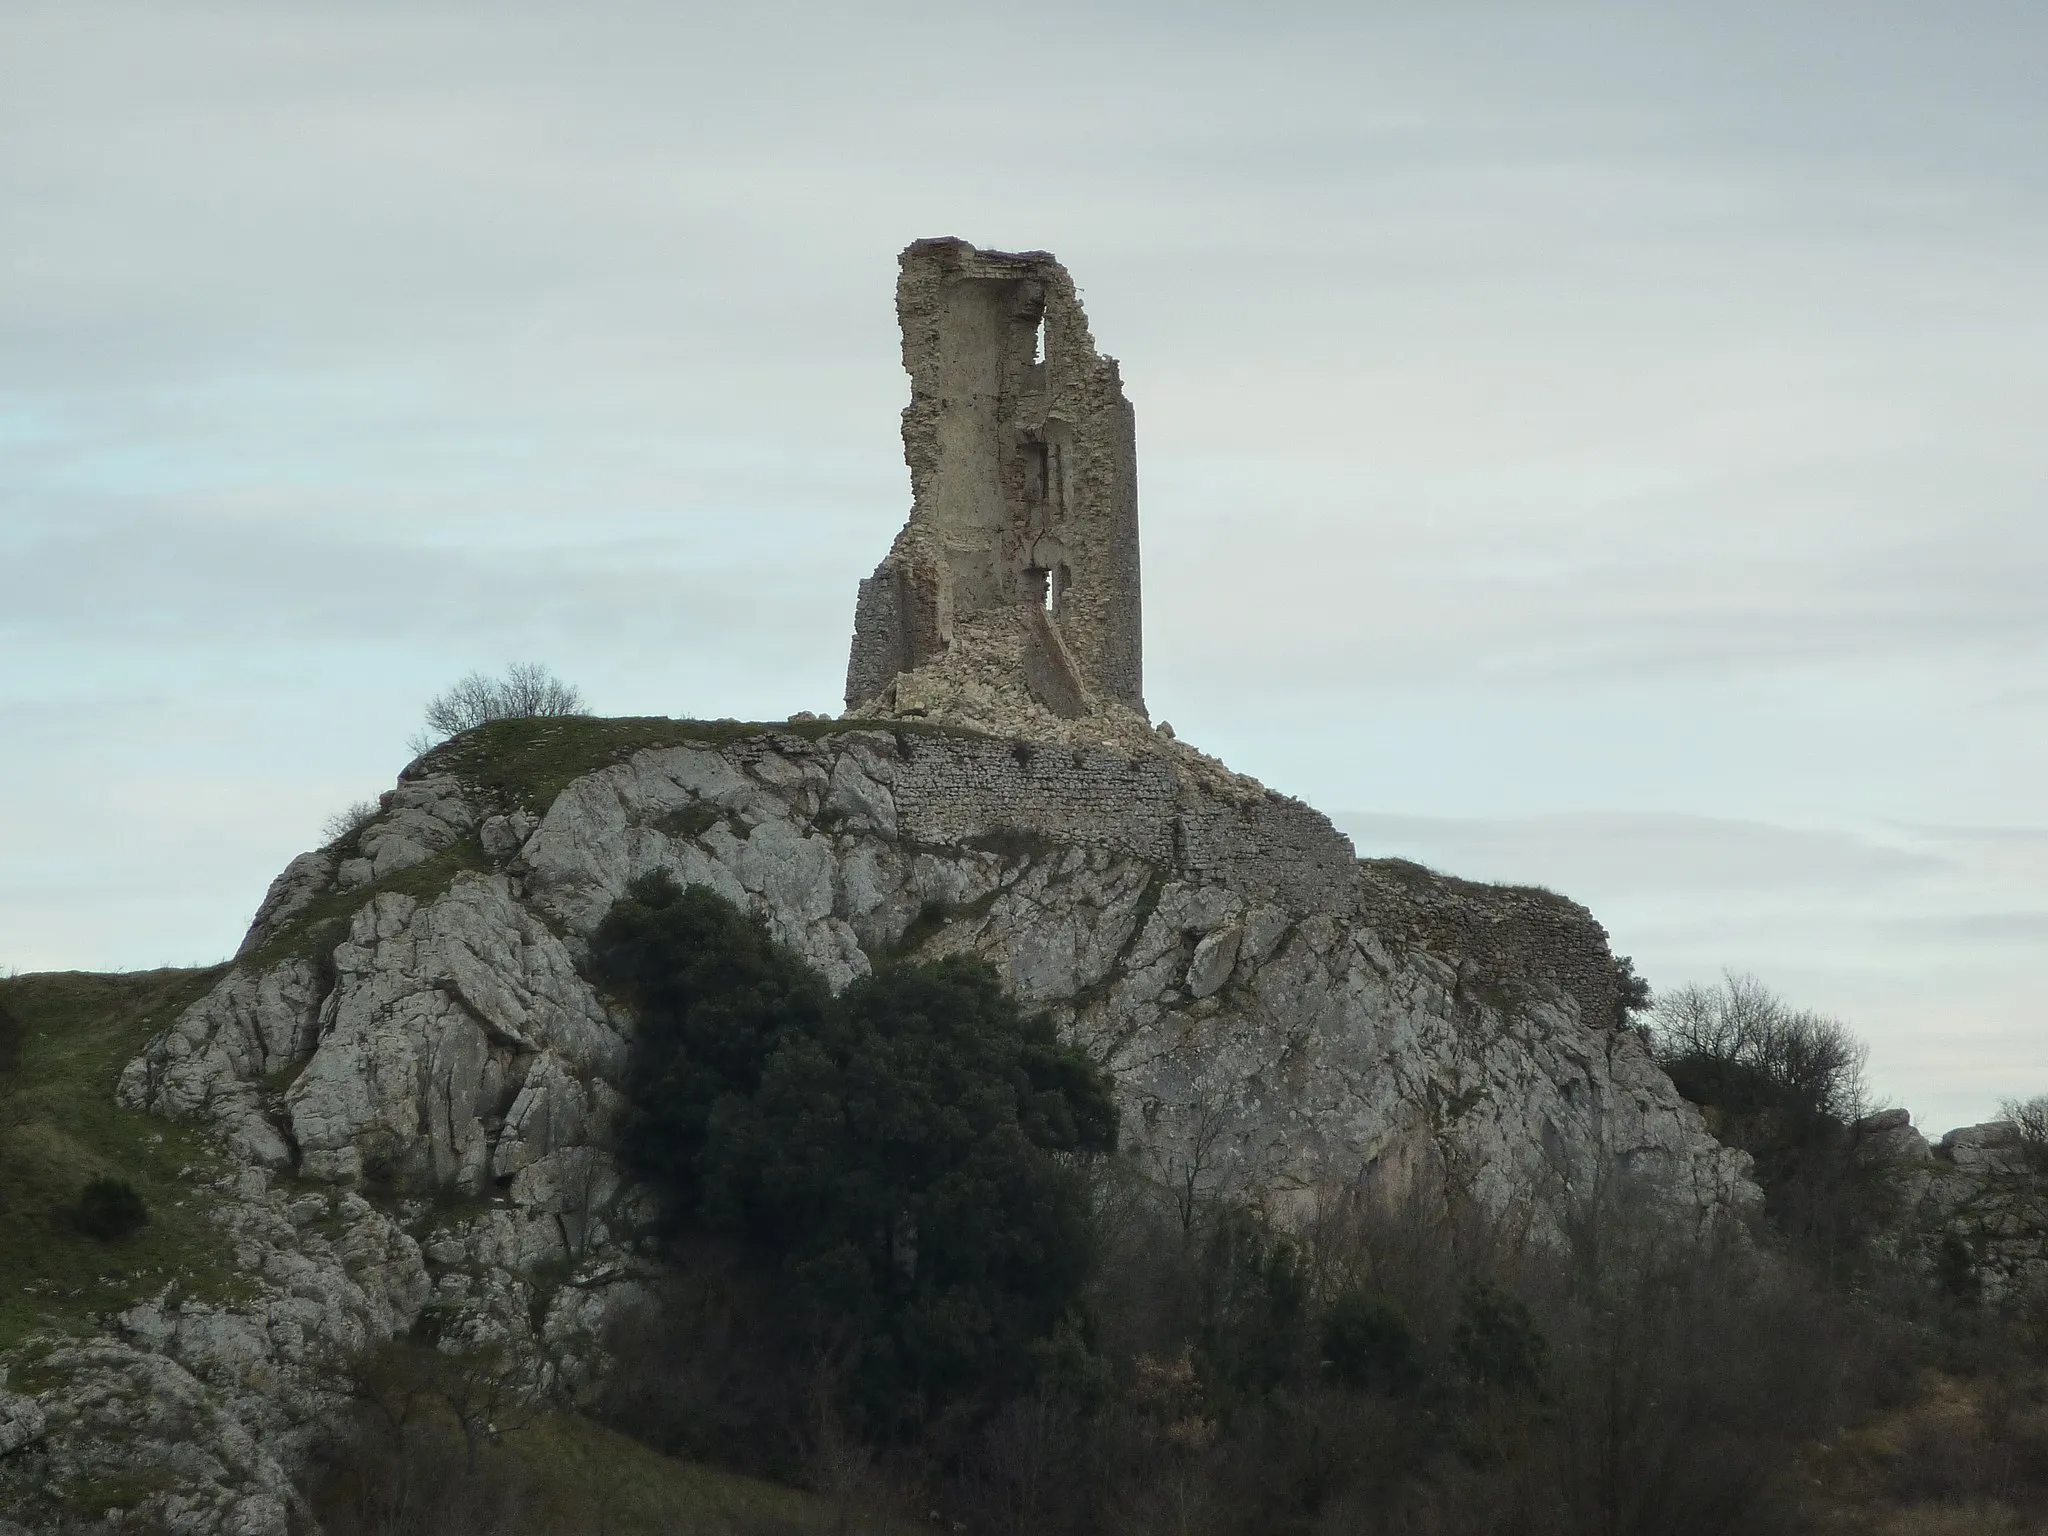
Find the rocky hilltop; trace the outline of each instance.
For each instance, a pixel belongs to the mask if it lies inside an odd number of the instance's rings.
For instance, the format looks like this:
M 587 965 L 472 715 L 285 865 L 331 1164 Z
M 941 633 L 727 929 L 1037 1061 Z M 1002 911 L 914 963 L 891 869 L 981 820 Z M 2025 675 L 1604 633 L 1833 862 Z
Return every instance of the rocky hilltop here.
M 1362 861 L 1323 817 L 1162 739 L 1152 753 L 995 737 L 932 725 L 810 722 L 778 727 L 571 719 L 499 722 L 411 764 L 376 816 L 338 843 L 294 860 L 272 886 L 234 966 L 121 1074 L 121 1103 L 212 1127 L 233 1163 L 212 1192 L 247 1295 L 205 1300 L 166 1293 L 37 1360 L 41 1396 L 0 1398 L 0 1433 L 41 1466 L 135 1454 L 138 1438 L 182 1447 L 165 1509 L 179 1530 L 285 1531 L 291 1473 L 322 1417 L 336 1363 L 436 1310 L 441 1336 L 511 1343 L 567 1398 L 602 1371 L 605 1320 L 642 1294 L 648 1202 L 613 1161 L 610 1139 L 633 1022 L 578 971 L 584 941 L 631 880 L 658 869 L 741 902 L 838 985 L 897 953 L 985 955 L 1023 998 L 1052 1012 L 1115 1073 L 1131 1157 L 1157 1176 L 1280 1206 L 1447 1171 L 1495 1206 L 1633 1168 L 1698 1208 L 1749 1197 L 1740 1158 L 1713 1142 L 1620 1016 L 1605 935 L 1585 910 L 1548 892 L 1470 885 L 1396 861 Z
M 590 934 L 634 879 L 659 870 L 742 904 L 837 987 L 893 957 L 976 953 L 1111 1071 L 1121 1103 L 1127 1158 L 1164 1192 L 1241 1198 L 1290 1221 L 1325 1201 L 1445 1180 L 1495 1209 L 1530 1210 L 1626 1170 L 1686 1213 L 1753 1201 L 1744 1158 L 1715 1143 L 1627 1024 L 1607 936 L 1585 910 L 1547 891 L 1471 885 L 1398 861 L 1365 859 L 1315 810 L 1237 775 L 1151 724 L 1143 703 L 1134 432 L 1115 362 L 1097 352 L 1070 279 L 1053 259 L 935 240 L 905 251 L 897 300 L 913 394 L 903 427 L 915 501 L 908 524 L 858 596 L 844 717 L 771 726 L 574 718 L 503 720 L 462 735 L 412 763 L 372 817 L 277 877 L 231 967 L 119 1074 L 120 1104 L 213 1131 L 220 1166 L 187 1170 L 233 1256 L 237 1284 L 188 1294 L 174 1281 L 91 1337 L 34 1340 L 0 1376 L 0 1509 L 137 1464 L 164 1470 L 140 1505 L 180 1531 L 282 1536 L 296 1516 L 292 1476 L 333 1405 L 346 1362 L 428 1317 L 434 1338 L 510 1351 L 535 1387 L 572 1402 L 603 1375 L 607 1323 L 648 1294 L 651 1202 L 613 1155 L 634 1021 L 581 968 Z

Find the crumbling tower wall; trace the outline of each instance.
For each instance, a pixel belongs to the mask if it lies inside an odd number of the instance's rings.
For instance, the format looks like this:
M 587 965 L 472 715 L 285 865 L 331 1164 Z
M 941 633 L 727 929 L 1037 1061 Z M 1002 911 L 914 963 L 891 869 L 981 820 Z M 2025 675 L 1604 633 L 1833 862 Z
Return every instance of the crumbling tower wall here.
M 901 255 L 897 304 L 911 395 L 901 430 L 914 493 L 910 519 L 881 565 L 860 587 L 846 689 L 848 708 L 892 703 L 898 678 L 966 649 L 994 668 L 1009 669 L 1035 702 L 1065 717 L 1087 714 L 1108 701 L 1143 713 L 1140 592 L 1134 422 L 1115 360 L 1098 354 L 1067 271 L 1047 253 L 983 251 L 955 238 L 913 242 Z

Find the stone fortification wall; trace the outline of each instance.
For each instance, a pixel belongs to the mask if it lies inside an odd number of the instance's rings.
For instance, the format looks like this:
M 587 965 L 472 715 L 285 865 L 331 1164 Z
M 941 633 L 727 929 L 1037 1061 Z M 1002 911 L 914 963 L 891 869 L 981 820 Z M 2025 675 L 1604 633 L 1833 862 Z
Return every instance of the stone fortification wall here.
M 860 736 L 890 758 L 895 799 L 903 837 L 935 845 L 999 841 L 1006 833 L 1029 833 L 1058 842 L 1098 847 L 1304 910 L 1348 906 L 1354 859 L 1351 844 L 1319 813 L 1295 800 L 1249 786 L 1233 798 L 1191 788 L 1172 759 L 1164 754 L 1133 756 L 1110 747 L 1071 746 L 964 736 L 895 736 L 869 732 Z
M 1361 862 L 1358 895 L 1361 919 L 1384 934 L 1407 937 L 1437 952 L 1457 956 L 1477 984 L 1514 987 L 1546 979 L 1576 1001 L 1579 1018 L 1592 1028 L 1621 1023 L 1617 972 L 1605 929 L 1586 908 L 1548 890 L 1475 883 L 1446 876 L 1401 859 L 1371 859 Z

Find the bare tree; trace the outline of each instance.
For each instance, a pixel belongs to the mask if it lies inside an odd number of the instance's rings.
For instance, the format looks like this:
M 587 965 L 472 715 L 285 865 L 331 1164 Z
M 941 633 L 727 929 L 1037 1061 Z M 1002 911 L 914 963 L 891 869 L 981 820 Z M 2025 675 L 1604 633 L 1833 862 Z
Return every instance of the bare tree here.
M 1893 1160 L 1862 1155 L 1852 1127 L 1872 1109 L 1862 1073 L 1867 1050 L 1840 1021 L 1786 1004 L 1753 976 L 1728 975 L 1718 987 L 1684 987 L 1661 997 L 1651 1015 L 1651 1039 L 1657 1058 L 1683 1097 L 1700 1106 L 1715 1137 L 1750 1154 L 1767 1215 L 1823 1274 L 1842 1281 L 1867 1261 L 1895 1216 L 1902 1189 Z
M 2026 1100 L 2007 1100 L 2000 1104 L 2000 1116 L 2012 1125 L 2018 1136 L 2021 1150 L 2028 1167 L 2036 1172 L 2048 1173 L 2048 1095 L 2038 1095 Z
M 381 807 L 375 800 L 359 800 L 328 816 L 322 824 L 323 844 L 335 843 L 357 831 L 380 813 Z
M 1186 1127 L 1185 1155 L 1169 1150 L 1161 1157 L 1163 1181 L 1184 1233 L 1192 1230 L 1205 1204 L 1221 1196 L 1224 1186 L 1215 1166 L 1230 1116 L 1228 1106 L 1216 1099 L 1203 1099 L 1187 1104 L 1184 1123 Z
M 500 678 L 473 671 L 430 701 L 425 711 L 426 729 L 412 738 L 411 745 L 420 753 L 457 734 L 497 719 L 578 716 L 588 713 L 580 690 L 554 676 L 548 668 L 538 663 L 515 663 Z
M 349 1366 L 346 1374 L 354 1411 L 329 1424 L 310 1470 L 310 1493 L 323 1528 L 337 1536 L 498 1536 L 515 1529 L 548 1529 L 520 1523 L 532 1483 L 519 1459 L 504 1452 L 501 1437 L 530 1425 L 540 1412 L 540 1398 L 504 1351 L 474 1350 L 456 1353 L 395 1341 Z
M 1651 1035 L 1658 1059 L 1685 1089 L 1692 1078 L 1712 1078 L 1701 1086 L 1723 1093 L 1764 1092 L 1784 1107 L 1849 1124 L 1869 1109 L 1863 1075 L 1867 1049 L 1842 1022 L 1814 1011 L 1794 1009 L 1753 975 L 1728 974 L 1718 986 L 1689 985 L 1664 994 L 1651 1009 Z

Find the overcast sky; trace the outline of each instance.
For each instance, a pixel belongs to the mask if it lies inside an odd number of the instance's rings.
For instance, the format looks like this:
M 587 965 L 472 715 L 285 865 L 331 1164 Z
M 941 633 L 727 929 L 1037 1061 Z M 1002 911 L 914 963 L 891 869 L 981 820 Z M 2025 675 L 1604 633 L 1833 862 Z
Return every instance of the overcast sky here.
M 146 967 L 229 954 L 268 880 L 339 805 L 389 787 L 426 698 L 468 669 L 538 658 L 581 685 L 600 712 L 767 718 L 837 708 L 854 591 L 905 515 L 893 258 L 918 235 L 1054 250 L 1069 266 L 1139 411 L 1149 704 L 1187 739 L 1329 812 L 1360 845 L 1477 878 L 1542 882 L 1586 902 L 1659 988 L 1745 969 L 1870 1040 L 1874 1085 L 1935 1131 L 2048 1087 L 2048 432 L 2048 13 L 2037 4 L 1036 4 L 147 4 L 6 0 L 0 40 L 0 969 Z

